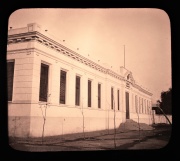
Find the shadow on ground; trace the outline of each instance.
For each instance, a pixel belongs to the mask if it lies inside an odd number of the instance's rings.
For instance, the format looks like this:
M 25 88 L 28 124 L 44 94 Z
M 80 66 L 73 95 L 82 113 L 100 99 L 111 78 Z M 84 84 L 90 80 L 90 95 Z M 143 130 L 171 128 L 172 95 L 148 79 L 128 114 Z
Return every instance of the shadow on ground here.
M 170 139 L 171 135 L 171 125 L 167 124 L 157 124 L 150 126 L 146 124 L 138 124 L 132 120 L 128 120 L 127 122 L 121 124 L 119 128 L 115 131 L 114 129 L 110 130 L 105 130 L 99 131 L 89 132 L 74 134 L 69 134 L 61 136 L 55 136 L 40 138 L 15 138 L 9 137 L 9 145 L 14 149 L 22 151 L 79 151 L 83 151 L 106 150 L 118 150 L 139 149 L 137 150 L 146 149 L 160 149 L 165 147 L 168 143 Z

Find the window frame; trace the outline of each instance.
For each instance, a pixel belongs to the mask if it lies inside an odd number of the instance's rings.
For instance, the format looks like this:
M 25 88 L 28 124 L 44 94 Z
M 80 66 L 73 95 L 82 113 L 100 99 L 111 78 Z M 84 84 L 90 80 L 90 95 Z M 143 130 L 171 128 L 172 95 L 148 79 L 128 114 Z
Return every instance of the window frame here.
M 88 79 L 88 98 L 87 96 L 88 100 L 88 107 L 92 107 L 92 80 Z
M 49 90 L 48 92 L 49 88 L 48 90 L 49 86 L 49 73 L 50 65 L 44 62 L 41 62 L 40 65 L 40 77 L 39 92 L 39 101 L 42 102 L 47 102 L 48 100 L 48 94 Z M 42 70 L 42 69 L 43 65 L 46 69 L 47 68 L 46 78 L 42 78 L 42 73 L 43 75 Z M 43 79 L 47 79 L 45 80 L 47 81 L 45 86 L 47 87 L 43 88 L 41 85 L 42 82 L 44 82 Z M 45 90 L 47 92 L 42 92 L 41 90 Z M 47 93 L 43 95 L 43 98 L 41 94 L 43 93 Z
M 13 93 L 14 89 L 13 91 L 14 85 L 14 81 L 15 67 L 15 60 L 13 59 L 11 60 L 7 60 L 6 68 L 7 68 L 7 96 L 8 94 L 7 98 L 8 102 L 12 102 L 13 100 Z M 8 64 L 9 63 L 13 63 L 13 68 L 12 75 L 11 76 L 12 80 L 10 80 L 9 79 L 8 76 L 9 78 Z M 9 81 L 12 83 L 9 85 Z M 11 89 L 8 88 L 12 87 L 11 88 Z M 10 89 L 11 92 L 9 92 Z
M 100 110 L 101 106 L 101 85 L 102 87 L 101 83 L 98 83 L 98 107 Z
M 81 99 L 80 100 L 81 93 L 80 89 L 81 91 L 81 76 L 77 75 L 76 74 L 75 85 L 75 104 L 76 106 L 80 106 L 80 101 Z M 77 88 L 78 86 L 77 87 L 78 83 L 77 80 L 79 79 L 79 88 Z M 77 91 L 77 89 L 78 89 L 78 90 Z
M 139 97 L 139 113 L 141 113 L 141 97 Z
M 121 90 L 117 89 L 117 104 L 118 112 L 120 109 L 120 91 Z
M 135 95 L 135 109 L 137 113 L 139 113 L 138 108 L 138 97 L 139 96 Z
M 62 104 L 66 104 L 66 99 L 67 85 L 67 71 L 62 69 L 60 71 L 60 88 L 59 103 Z M 62 79 L 63 75 L 61 74 L 65 74 L 65 80 Z M 64 91 L 62 91 L 62 85 L 63 85 Z M 64 100 L 61 100 L 62 97 L 64 97 Z M 63 96 L 60 95 L 63 94 Z M 62 84 L 63 82 L 64 84 Z M 62 92 L 64 93 L 61 93 Z
M 114 107 L 114 101 L 113 103 L 114 97 L 114 89 L 115 88 L 111 87 L 111 108 L 113 111 Z

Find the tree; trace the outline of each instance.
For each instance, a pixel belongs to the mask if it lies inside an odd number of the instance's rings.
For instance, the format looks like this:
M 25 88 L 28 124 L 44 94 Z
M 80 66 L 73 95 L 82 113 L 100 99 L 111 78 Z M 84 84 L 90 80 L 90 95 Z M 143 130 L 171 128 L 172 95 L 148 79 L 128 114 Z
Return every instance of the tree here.
M 161 101 L 159 100 L 157 100 L 157 103 L 159 103 L 160 107 L 164 112 L 166 114 L 170 114 L 171 116 L 172 112 L 172 88 L 168 88 L 170 89 L 167 91 L 162 91 L 161 94 Z M 156 110 L 156 114 L 161 114 L 163 113 L 159 110 Z
M 46 119 L 46 114 L 49 103 L 49 99 L 47 103 L 46 101 L 46 104 L 44 106 L 44 111 L 43 113 L 42 105 L 40 105 L 40 108 L 42 113 L 43 119 L 43 123 L 42 136 L 42 145 L 44 141 L 44 134 Z M 48 96 L 49 98 L 51 94 L 47 94 Z

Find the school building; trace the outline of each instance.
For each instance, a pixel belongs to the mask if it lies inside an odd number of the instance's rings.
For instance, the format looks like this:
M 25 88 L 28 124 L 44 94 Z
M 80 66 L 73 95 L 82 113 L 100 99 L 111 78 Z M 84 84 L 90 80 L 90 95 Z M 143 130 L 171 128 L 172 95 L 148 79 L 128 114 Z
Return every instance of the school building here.
M 41 26 L 35 23 L 29 23 L 26 27 L 8 30 L 7 55 L 8 104 L 8 124 L 9 136 L 26 137 L 42 137 L 42 130 L 45 136 L 61 135 L 64 134 L 92 131 L 109 129 L 113 129 L 115 124 L 117 129 L 120 124 L 129 119 L 143 123 L 153 124 L 151 107 L 152 101 L 152 93 L 142 87 L 134 80 L 132 72 L 121 66 L 119 71 L 115 71 L 111 68 L 98 62 L 93 61 L 89 58 L 82 55 L 78 51 L 66 46 L 64 42 L 56 40 L 45 31 L 42 30 Z

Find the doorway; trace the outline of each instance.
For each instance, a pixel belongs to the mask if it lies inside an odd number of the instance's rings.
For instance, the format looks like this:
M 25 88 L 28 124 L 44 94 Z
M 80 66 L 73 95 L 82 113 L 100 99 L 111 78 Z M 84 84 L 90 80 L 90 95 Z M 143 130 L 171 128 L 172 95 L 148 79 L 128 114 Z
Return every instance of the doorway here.
M 126 92 L 126 119 L 129 119 L 129 94 L 130 93 Z

